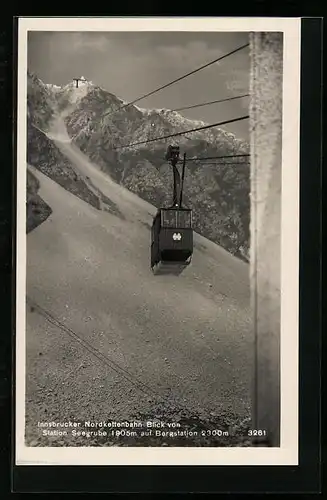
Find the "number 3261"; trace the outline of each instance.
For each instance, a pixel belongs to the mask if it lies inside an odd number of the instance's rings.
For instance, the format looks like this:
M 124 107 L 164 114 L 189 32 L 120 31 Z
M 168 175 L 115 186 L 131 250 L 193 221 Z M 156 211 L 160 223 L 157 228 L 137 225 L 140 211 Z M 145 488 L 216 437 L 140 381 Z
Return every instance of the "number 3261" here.
M 266 430 L 256 429 L 252 429 L 248 431 L 248 436 L 266 436 L 267 434 Z

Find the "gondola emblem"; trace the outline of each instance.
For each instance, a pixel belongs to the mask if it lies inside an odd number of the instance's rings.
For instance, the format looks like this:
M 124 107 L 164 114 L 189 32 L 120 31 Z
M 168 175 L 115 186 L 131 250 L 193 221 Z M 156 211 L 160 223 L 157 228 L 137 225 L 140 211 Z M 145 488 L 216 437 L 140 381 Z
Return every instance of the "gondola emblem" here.
M 173 236 L 173 240 L 178 241 L 180 241 L 182 237 L 180 233 L 174 233 Z

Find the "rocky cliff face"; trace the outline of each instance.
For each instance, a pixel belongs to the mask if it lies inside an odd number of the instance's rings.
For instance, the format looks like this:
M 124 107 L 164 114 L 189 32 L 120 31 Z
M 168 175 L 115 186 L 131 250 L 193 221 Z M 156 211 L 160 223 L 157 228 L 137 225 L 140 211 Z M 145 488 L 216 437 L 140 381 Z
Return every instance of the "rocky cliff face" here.
M 38 195 L 39 187 L 39 183 L 35 176 L 27 169 L 27 194 L 26 211 L 27 209 L 26 218 L 26 228 L 27 234 L 39 225 L 48 218 L 52 211 L 48 204 L 46 204 L 42 198 Z
M 249 145 L 217 127 L 185 135 L 128 148 L 122 147 L 125 145 L 204 126 L 203 122 L 189 120 L 178 113 L 167 110 L 145 110 L 132 105 L 119 110 L 123 102 L 115 96 L 94 86 L 78 104 L 73 112 L 66 119 L 67 128 L 76 145 L 115 180 L 143 198 L 157 206 L 170 204 L 172 195 L 172 174 L 164 158 L 168 144 L 178 144 L 182 152 L 186 152 L 188 158 L 249 154 Z M 247 261 L 249 244 L 249 166 L 242 158 L 228 160 L 216 160 L 230 162 L 221 165 L 192 161 L 187 162 L 184 200 L 185 204 L 194 210 L 195 230 Z

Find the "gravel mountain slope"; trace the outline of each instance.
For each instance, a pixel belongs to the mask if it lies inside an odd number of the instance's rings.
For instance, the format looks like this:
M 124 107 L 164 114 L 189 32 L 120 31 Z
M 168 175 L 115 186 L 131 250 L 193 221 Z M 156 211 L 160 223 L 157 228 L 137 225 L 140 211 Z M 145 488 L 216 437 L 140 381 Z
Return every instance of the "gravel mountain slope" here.
M 88 175 L 118 207 L 124 218 L 100 211 L 73 195 L 36 169 L 30 169 L 40 182 L 40 195 L 52 209 L 52 213 L 42 225 L 28 235 L 27 270 L 27 333 L 26 440 L 32 446 L 131 445 L 131 439 L 94 437 L 90 439 L 43 435 L 36 422 L 73 420 L 80 422 L 83 430 L 86 421 L 100 422 L 104 420 L 131 421 L 145 417 L 178 422 L 187 416 L 187 427 L 200 432 L 195 439 L 179 438 L 178 446 L 202 446 L 207 444 L 200 431 L 207 428 L 209 419 L 214 429 L 236 428 L 249 418 L 253 332 L 249 298 L 248 265 L 196 233 L 193 265 L 178 278 L 166 276 L 153 276 L 149 268 L 149 224 L 156 208 L 112 181 L 95 167 L 74 145 L 63 143 L 63 149 L 77 168 Z M 176 440 L 150 437 L 134 440 L 134 445 L 176 445 Z M 241 443 L 246 435 L 231 435 L 231 438 L 209 439 L 210 445 L 229 446 Z

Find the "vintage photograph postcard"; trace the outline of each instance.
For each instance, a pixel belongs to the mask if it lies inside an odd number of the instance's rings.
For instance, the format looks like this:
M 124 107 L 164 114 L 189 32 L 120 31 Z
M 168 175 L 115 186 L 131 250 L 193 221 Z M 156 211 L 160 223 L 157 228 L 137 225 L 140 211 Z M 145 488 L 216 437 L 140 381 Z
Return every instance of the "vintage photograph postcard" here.
M 300 18 L 27 18 L 18 19 L 17 162 L 16 405 L 16 465 L 296 465 L 298 461 L 298 284 L 300 60 Z

